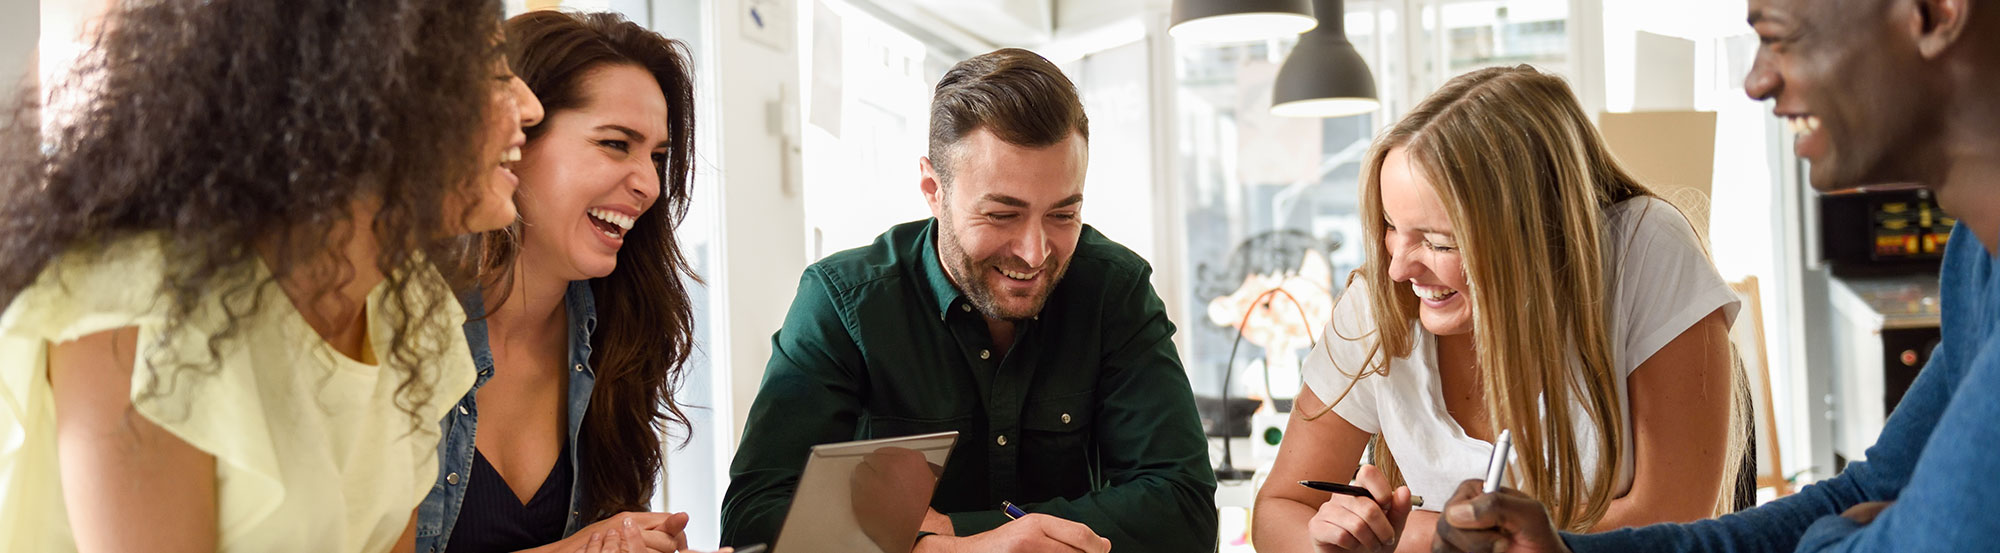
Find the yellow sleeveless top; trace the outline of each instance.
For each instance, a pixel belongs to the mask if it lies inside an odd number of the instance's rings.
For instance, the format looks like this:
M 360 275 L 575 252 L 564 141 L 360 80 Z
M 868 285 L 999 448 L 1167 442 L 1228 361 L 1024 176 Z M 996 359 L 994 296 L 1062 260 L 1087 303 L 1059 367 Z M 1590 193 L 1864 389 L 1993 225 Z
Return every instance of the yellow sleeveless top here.
M 416 425 L 395 400 L 401 373 L 352 360 L 332 350 L 310 327 L 275 283 L 262 285 L 257 312 L 237 322 L 234 335 L 216 345 L 221 355 L 199 374 L 153 374 L 146 359 L 208 359 L 207 340 L 226 324 L 221 297 L 211 298 L 167 341 L 160 337 L 170 303 L 157 289 L 165 268 L 158 237 L 143 236 L 117 241 L 94 256 L 73 252 L 56 260 L 0 314 L 0 551 L 74 552 L 62 491 L 56 449 L 54 409 L 46 363 L 48 345 L 122 327 L 138 328 L 138 363 L 132 381 L 134 411 L 216 459 L 218 537 L 222 551 L 380 552 L 389 550 L 436 479 L 437 422 L 472 385 L 476 371 L 459 328 L 465 317 L 456 300 L 444 297 L 430 322 L 442 330 L 416 333 L 447 343 L 430 345 L 441 354 L 421 369 L 418 379 L 431 384 L 432 396 L 416 410 L 422 423 Z M 369 340 L 379 360 L 393 333 L 380 286 L 368 296 Z M 266 280 L 269 274 L 259 262 L 254 279 Z M 175 365 L 156 363 L 166 373 Z

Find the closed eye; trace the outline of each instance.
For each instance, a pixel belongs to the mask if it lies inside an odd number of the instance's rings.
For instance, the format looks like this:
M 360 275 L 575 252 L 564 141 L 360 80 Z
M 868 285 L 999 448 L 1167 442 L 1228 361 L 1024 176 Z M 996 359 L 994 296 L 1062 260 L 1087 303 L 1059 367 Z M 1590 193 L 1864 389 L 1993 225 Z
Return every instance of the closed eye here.
M 626 140 L 604 140 L 598 141 L 598 145 L 621 152 L 625 152 L 629 151 L 629 144 Z

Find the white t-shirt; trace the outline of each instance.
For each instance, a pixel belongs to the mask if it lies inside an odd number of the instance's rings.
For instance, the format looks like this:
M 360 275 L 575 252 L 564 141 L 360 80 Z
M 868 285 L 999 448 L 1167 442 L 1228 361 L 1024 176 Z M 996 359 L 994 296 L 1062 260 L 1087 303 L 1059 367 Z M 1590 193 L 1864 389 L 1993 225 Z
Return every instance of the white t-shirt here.
M 1608 293 L 1615 303 L 1609 319 L 1619 405 L 1627 428 L 1613 498 L 1627 493 L 1633 481 L 1633 446 L 1627 383 L 1631 373 L 1655 353 L 1718 307 L 1732 324 L 1741 303 L 1715 269 L 1686 219 L 1663 200 L 1642 196 L 1613 205 L 1607 223 L 1612 259 Z M 1427 509 L 1440 510 L 1462 480 L 1482 477 L 1493 444 L 1469 437 L 1445 409 L 1437 368 L 1436 337 L 1412 320 L 1417 342 L 1408 356 L 1389 359 L 1388 376 L 1371 375 L 1354 384 L 1353 391 L 1333 407 L 1333 412 L 1363 431 L 1383 436 L 1413 494 L 1427 498 Z M 1341 297 L 1319 345 L 1302 364 L 1303 378 L 1323 402 L 1333 402 L 1362 367 L 1375 340 L 1366 284 L 1358 280 Z M 1572 410 L 1586 480 L 1596 473 L 1598 436 L 1581 408 Z

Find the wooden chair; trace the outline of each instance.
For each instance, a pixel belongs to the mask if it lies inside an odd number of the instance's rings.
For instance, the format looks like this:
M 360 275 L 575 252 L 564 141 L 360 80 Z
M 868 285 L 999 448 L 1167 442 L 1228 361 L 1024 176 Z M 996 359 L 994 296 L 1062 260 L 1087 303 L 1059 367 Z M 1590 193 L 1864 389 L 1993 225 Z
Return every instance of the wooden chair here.
M 1752 412 L 1755 429 L 1756 487 L 1761 488 L 1774 488 L 1780 497 L 1794 493 L 1791 483 L 1784 474 L 1773 405 L 1772 393 L 1758 281 L 1753 275 L 1730 285 L 1744 302 L 1731 330 L 1731 338 L 1736 346 L 1745 369 L 1754 408 Z

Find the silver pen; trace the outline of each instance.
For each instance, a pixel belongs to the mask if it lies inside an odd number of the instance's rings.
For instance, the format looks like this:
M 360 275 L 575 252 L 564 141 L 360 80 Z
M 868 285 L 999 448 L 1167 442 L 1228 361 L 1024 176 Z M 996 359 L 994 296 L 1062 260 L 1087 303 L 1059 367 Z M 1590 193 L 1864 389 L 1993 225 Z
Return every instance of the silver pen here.
M 1495 493 L 1504 485 L 1503 481 L 1506 475 L 1506 468 L 1511 450 L 1512 443 L 1510 430 L 1503 429 L 1497 438 L 1493 452 L 1489 459 L 1482 491 L 1486 493 Z

